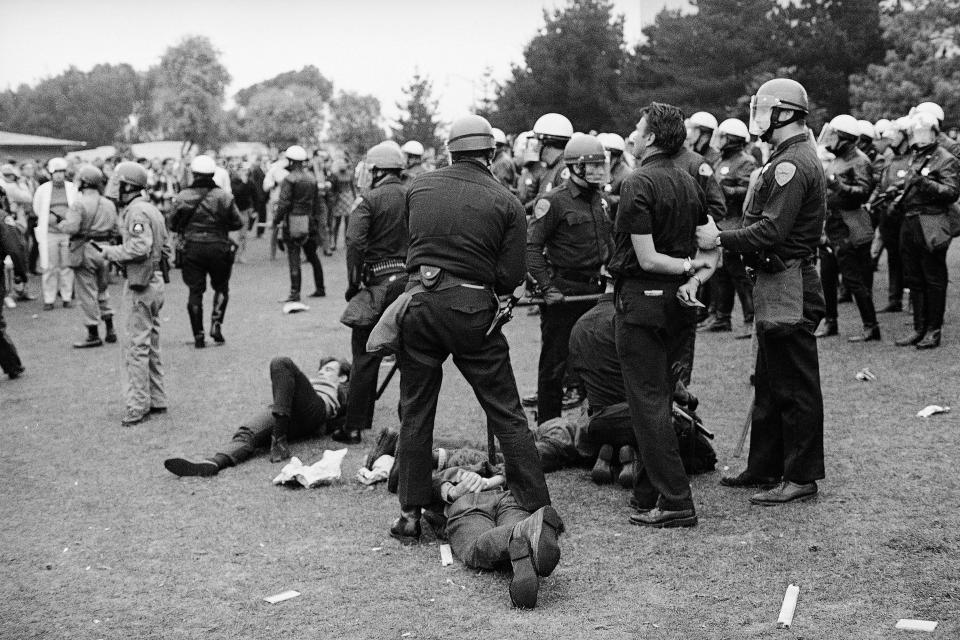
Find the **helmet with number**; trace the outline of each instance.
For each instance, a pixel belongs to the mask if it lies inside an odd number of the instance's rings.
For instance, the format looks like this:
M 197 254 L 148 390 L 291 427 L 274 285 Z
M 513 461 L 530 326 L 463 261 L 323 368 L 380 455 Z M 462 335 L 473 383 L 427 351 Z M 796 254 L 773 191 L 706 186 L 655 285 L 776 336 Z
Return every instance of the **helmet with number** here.
M 190 171 L 195 174 L 213 175 L 216 170 L 216 164 L 213 158 L 207 155 L 200 155 L 193 159 L 190 165 Z
M 495 145 L 507 145 L 507 139 L 504 131 L 498 128 L 492 128 L 492 132 L 494 139 Z
M 876 139 L 877 135 L 876 130 L 873 124 L 867 120 L 863 119 L 858 120 L 859 130 L 859 136 L 862 138 Z
M 106 183 L 105 177 L 101 170 L 91 164 L 85 164 L 79 168 L 75 177 L 75 182 L 80 189 L 88 188 L 92 188 L 102 192 Z
M 574 132 L 573 127 L 569 119 L 562 115 L 557 113 L 547 113 L 539 118 L 534 125 L 533 132 L 536 137 L 545 142 L 553 142 L 555 146 L 564 143 L 572 137 Z
M 68 163 L 64 158 L 60 157 L 56 157 L 49 160 L 47 167 L 48 172 L 53 173 L 59 171 L 66 171 L 68 167 Z
M 936 103 L 927 101 L 919 104 L 911 110 L 910 115 L 915 115 L 915 113 L 927 113 L 932 115 L 937 119 L 939 123 L 942 123 L 945 118 L 944 110 Z
M 293 145 L 288 147 L 284 154 L 287 159 L 291 161 L 298 162 L 306 161 L 307 157 L 307 153 L 303 147 L 299 145 Z
M 604 149 L 613 152 L 618 152 L 622 154 L 625 151 L 626 145 L 624 138 L 616 133 L 600 133 L 597 137 Z
M 128 161 L 124 161 L 117 165 L 114 172 L 118 180 L 121 185 L 129 185 L 139 189 L 143 189 L 147 187 L 148 181 L 148 174 L 145 168 L 136 162 Z
M 495 144 L 491 125 L 486 119 L 478 115 L 471 114 L 459 118 L 452 123 L 447 142 L 447 148 L 451 153 L 481 150 L 491 150 L 495 148 Z
M 749 140 L 750 136 L 749 130 L 746 124 L 741 120 L 734 118 L 729 118 L 720 123 L 717 129 L 718 132 L 727 136 L 734 136 L 745 140 Z
M 385 169 L 402 169 L 406 167 L 406 162 L 403 153 L 395 144 L 385 141 L 374 146 L 367 151 L 366 162 L 370 168 Z
M 756 94 L 751 98 L 749 132 L 764 140 L 768 140 L 773 131 L 799 119 L 809 112 L 809 102 L 805 88 L 799 83 L 793 80 L 785 78 L 775 78 L 762 84 Z M 794 116 L 783 121 L 779 121 L 778 114 L 783 111 L 794 111 Z
M 718 121 L 714 116 L 707 112 L 702 111 L 692 114 L 687 122 L 688 126 L 712 131 L 718 128 Z
M 606 161 L 606 156 L 604 148 L 602 144 L 598 138 L 592 135 L 581 133 L 575 133 L 571 138 L 564 148 L 563 157 L 564 163 L 568 164 L 591 163 L 602 163 Z
M 402 145 L 401 151 L 409 156 L 422 156 L 424 153 L 424 149 L 423 145 L 419 141 L 411 140 Z

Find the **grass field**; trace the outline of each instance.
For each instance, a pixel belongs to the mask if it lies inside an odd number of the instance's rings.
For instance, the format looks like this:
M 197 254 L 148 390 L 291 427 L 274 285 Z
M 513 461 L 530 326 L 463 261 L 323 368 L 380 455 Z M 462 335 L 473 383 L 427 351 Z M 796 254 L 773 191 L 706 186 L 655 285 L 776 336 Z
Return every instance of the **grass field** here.
M 275 301 L 286 292 L 286 261 L 268 262 L 264 239 L 251 246 L 250 264 L 236 266 L 225 330 L 226 347 L 193 350 L 185 308 L 186 290 L 175 271 L 163 313 L 162 345 L 170 412 L 143 425 L 121 429 L 120 350 L 114 346 L 78 352 L 69 345 L 83 334 L 79 309 L 42 312 L 37 301 L 6 311 L 10 332 L 28 369 L 24 379 L 0 383 L 0 638 L 589 638 L 720 639 L 725 638 L 882 639 L 913 635 L 893 629 L 898 617 L 940 621 L 933 638 L 960 638 L 960 420 L 957 412 L 921 419 L 914 414 L 928 404 L 960 405 L 960 290 L 952 284 L 944 346 L 930 353 L 893 347 L 893 336 L 907 331 L 907 314 L 882 315 L 883 344 L 853 345 L 837 337 L 820 342 L 826 421 L 827 476 L 817 501 L 781 508 L 752 507 L 747 492 L 719 488 L 719 469 L 745 463 L 731 456 L 749 400 L 750 343 L 712 334 L 699 338 L 694 385 L 707 426 L 717 433 L 718 471 L 692 481 L 701 525 L 686 531 L 650 531 L 628 524 L 627 491 L 592 485 L 585 470 L 567 470 L 547 476 L 554 502 L 567 524 L 560 567 L 543 585 L 536 611 L 510 609 L 505 576 L 440 565 L 436 543 L 404 549 L 386 534 L 399 506 L 383 485 L 368 490 L 352 480 L 372 437 L 346 455 L 342 485 L 300 491 L 270 485 L 279 467 L 262 456 L 211 479 L 178 479 L 164 470 L 161 460 L 172 455 L 212 455 L 243 419 L 269 401 L 268 360 L 283 353 L 311 370 L 321 354 L 348 354 L 349 331 L 338 322 L 345 285 L 342 250 L 325 262 L 328 296 L 307 313 L 284 317 Z M 438 410 L 436 440 L 485 442 L 482 414 L 463 379 L 450 366 Z M 506 328 L 522 393 L 535 386 L 539 334 L 537 320 L 522 313 Z M 788 583 L 801 586 L 793 629 L 777 631 L 775 621 Z M 397 381 L 377 406 L 376 427 L 396 425 Z M 312 463 L 332 441 L 294 444 L 293 454 Z M 841 334 L 857 330 L 856 309 L 842 305 Z M 273 606 L 261 598 L 291 588 L 301 595 Z M 877 374 L 875 383 L 854 379 L 863 366 Z M 879 273 L 875 299 L 885 299 L 885 273 Z M 951 254 L 952 273 L 960 272 L 960 251 Z

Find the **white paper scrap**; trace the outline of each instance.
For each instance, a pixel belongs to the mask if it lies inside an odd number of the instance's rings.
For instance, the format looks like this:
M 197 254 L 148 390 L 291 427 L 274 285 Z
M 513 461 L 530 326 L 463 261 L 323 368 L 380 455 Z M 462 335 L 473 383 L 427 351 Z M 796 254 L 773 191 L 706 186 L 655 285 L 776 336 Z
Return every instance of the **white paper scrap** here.
M 786 590 L 777 623 L 779 628 L 790 628 L 792 623 L 796 607 L 799 593 L 799 587 L 791 583 Z
M 265 601 L 271 604 L 274 604 L 300 596 L 300 592 L 293 590 L 289 590 L 281 593 L 264 598 Z
M 919 417 L 926 418 L 939 413 L 945 413 L 950 411 L 950 406 L 929 405 L 915 414 Z
M 921 631 L 932 632 L 936 629 L 938 622 L 932 621 L 909 619 L 900 619 L 896 624 L 895 628 L 903 630 Z
M 450 566 L 453 562 L 452 553 L 450 545 L 445 543 L 440 545 L 440 550 L 441 562 L 442 566 Z

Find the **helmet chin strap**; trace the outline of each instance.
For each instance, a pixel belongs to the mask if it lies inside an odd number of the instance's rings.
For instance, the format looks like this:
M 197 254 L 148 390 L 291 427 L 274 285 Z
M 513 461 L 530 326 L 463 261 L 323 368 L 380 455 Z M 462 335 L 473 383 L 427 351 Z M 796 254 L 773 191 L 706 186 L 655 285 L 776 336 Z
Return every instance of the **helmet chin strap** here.
M 592 190 L 598 190 L 600 187 L 600 183 L 589 182 L 586 178 L 586 167 L 584 163 L 575 163 L 577 164 L 568 165 L 570 168 L 571 175 L 576 177 L 584 184 L 582 185 L 578 183 L 579 186 Z
M 771 123 L 767 130 L 758 137 L 765 142 L 769 142 L 775 130 L 786 126 L 802 119 L 805 115 L 802 111 L 790 109 L 786 110 L 774 107 L 771 112 Z M 784 111 L 791 111 L 791 116 L 785 120 L 779 120 L 779 115 Z

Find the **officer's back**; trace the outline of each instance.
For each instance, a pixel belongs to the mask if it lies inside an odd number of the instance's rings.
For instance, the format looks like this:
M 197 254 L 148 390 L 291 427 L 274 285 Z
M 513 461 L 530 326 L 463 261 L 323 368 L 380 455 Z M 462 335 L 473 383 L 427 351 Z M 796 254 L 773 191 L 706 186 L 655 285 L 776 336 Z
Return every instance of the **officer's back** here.
M 186 239 L 193 241 L 214 241 L 226 239 L 228 230 L 237 229 L 232 211 L 234 207 L 233 196 L 214 184 L 211 178 L 210 185 L 198 186 L 196 182 L 191 186 L 181 191 L 176 197 L 174 220 L 181 220 L 189 215 L 189 219 L 183 232 Z
M 301 166 L 297 166 L 283 179 L 278 206 L 285 215 L 313 215 L 315 206 L 319 196 L 316 180 L 312 173 Z
M 405 219 L 406 197 L 406 187 L 398 176 L 388 176 L 364 196 L 352 216 L 363 215 L 369 211 L 369 217 L 361 238 L 357 231 L 356 226 L 352 224 L 347 232 L 347 245 L 363 244 L 364 261 L 370 263 L 390 258 L 402 258 L 406 255 L 408 236 Z

